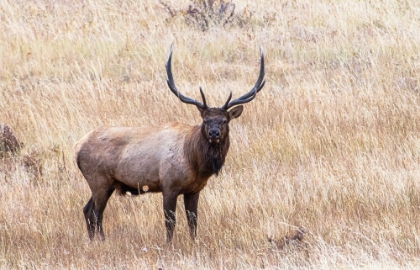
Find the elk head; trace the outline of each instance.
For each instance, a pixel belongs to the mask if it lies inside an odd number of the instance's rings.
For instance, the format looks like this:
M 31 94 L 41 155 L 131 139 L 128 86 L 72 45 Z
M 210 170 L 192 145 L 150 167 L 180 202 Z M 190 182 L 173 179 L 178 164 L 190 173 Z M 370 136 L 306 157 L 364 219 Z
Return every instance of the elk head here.
M 246 94 L 236 99 L 231 101 L 232 95 L 232 91 L 227 100 L 223 106 L 219 108 L 211 108 L 207 105 L 205 96 L 201 87 L 199 87 L 203 103 L 183 95 L 177 89 L 173 79 L 171 68 L 171 64 L 173 49 L 173 43 L 170 48 L 169 56 L 165 66 L 166 68 L 168 78 L 167 83 L 170 89 L 182 102 L 195 105 L 198 109 L 203 120 L 201 127 L 203 135 L 210 144 L 216 145 L 224 141 L 227 136 L 229 131 L 228 124 L 231 120 L 239 117 L 243 111 L 243 107 L 241 104 L 247 103 L 253 100 L 258 92 L 263 88 L 265 81 L 263 81 L 265 73 L 264 60 L 264 55 L 262 50 L 260 47 L 260 69 L 259 76 L 253 88 Z

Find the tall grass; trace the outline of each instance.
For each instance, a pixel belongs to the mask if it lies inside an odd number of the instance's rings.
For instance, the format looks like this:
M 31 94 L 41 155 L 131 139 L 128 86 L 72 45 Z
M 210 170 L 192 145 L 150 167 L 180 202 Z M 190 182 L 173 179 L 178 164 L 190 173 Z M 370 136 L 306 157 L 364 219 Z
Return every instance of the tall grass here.
M 420 101 L 419 92 L 420 10 L 416 1 L 258 1 L 235 1 L 237 14 L 252 12 L 247 25 L 227 28 L 216 25 L 203 32 L 185 22 L 182 13 L 172 18 L 162 4 L 155 1 L 5 1 L 0 6 L 0 124 L 6 123 L 24 146 L 18 155 L 4 155 L 0 160 L 0 268 L 141 268 L 163 269 L 338 268 L 416 268 L 420 263 L 420 182 Z M 104 213 L 104 227 L 107 238 L 104 242 L 88 240 L 82 209 L 90 196 L 90 190 L 74 162 L 73 144 L 90 130 L 103 125 L 154 126 L 170 121 L 200 124 L 199 113 L 195 107 L 181 104 L 166 87 L 164 65 L 171 42 L 175 44 L 173 70 L 178 87 L 186 95 L 199 99 L 198 85 L 202 86 L 211 106 L 221 106 L 231 90 L 236 98 L 251 89 L 258 75 L 258 45 L 262 46 L 266 56 L 266 85 L 255 100 L 245 106 L 243 115 L 231 123 L 231 148 L 221 174 L 211 179 L 202 193 L 199 205 L 198 240 L 190 241 L 181 196 L 178 203 L 176 235 L 172 244 L 165 245 L 161 194 L 149 194 L 135 198 L 112 196 Z M 187 9 L 190 1 L 166 1 L 178 10 Z M 292 239 L 299 227 L 305 232 L 302 240 Z

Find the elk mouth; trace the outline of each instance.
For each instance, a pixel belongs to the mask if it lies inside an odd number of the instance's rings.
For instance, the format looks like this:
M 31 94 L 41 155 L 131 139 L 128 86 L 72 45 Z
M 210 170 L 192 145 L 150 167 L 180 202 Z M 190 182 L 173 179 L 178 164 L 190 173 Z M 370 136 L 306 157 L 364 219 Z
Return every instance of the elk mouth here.
M 220 137 L 212 137 L 214 138 L 209 138 L 209 143 L 212 144 L 219 144 L 220 142 Z

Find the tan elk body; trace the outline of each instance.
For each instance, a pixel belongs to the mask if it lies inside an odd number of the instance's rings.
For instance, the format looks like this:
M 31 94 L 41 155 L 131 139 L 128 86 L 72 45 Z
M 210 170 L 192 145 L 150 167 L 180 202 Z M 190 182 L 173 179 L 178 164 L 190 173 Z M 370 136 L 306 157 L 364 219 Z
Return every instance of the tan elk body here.
M 171 68 L 172 50 L 172 45 L 166 66 L 169 88 L 182 102 L 195 105 L 199 110 L 203 121 L 201 125 L 193 126 L 176 122 L 153 128 L 127 127 L 102 127 L 92 131 L 83 137 L 75 146 L 77 165 L 86 179 L 92 192 L 91 198 L 83 209 L 89 236 L 93 240 L 96 231 L 104 239 L 102 224 L 103 212 L 109 198 L 116 189 L 122 194 L 130 193 L 136 195 L 147 192 L 163 192 L 163 205 L 168 242 L 172 239 L 175 222 L 175 214 L 177 198 L 180 194 L 184 194 L 184 201 L 191 237 L 196 237 L 197 217 L 197 211 L 199 194 L 213 174 L 217 175 L 224 163 L 229 147 L 229 121 L 240 116 L 243 109 L 242 104 L 252 100 L 264 85 L 264 58 L 261 50 L 260 75 L 252 91 L 230 102 L 231 94 L 222 108 L 211 108 L 207 106 L 204 94 L 200 87 L 203 103 L 184 96 L 177 90 L 173 80 Z

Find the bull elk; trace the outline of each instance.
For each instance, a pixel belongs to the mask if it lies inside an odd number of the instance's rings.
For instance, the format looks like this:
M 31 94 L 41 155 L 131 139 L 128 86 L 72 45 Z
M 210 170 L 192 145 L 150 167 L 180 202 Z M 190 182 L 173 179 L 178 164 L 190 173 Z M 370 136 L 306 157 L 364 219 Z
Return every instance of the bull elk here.
M 167 242 L 171 242 L 175 225 L 175 216 L 177 197 L 183 193 L 185 208 L 191 238 L 196 238 L 197 220 L 197 210 L 200 191 L 204 188 L 209 178 L 213 175 L 217 175 L 224 164 L 229 147 L 229 122 L 241 115 L 243 108 L 242 104 L 252 101 L 265 84 L 264 77 L 265 73 L 263 52 L 260 48 L 260 67 L 259 76 L 252 90 L 240 97 L 231 101 L 231 92 L 225 104 L 219 108 L 211 108 L 207 105 L 204 93 L 199 87 L 203 103 L 185 96 L 178 91 L 175 85 L 171 69 L 172 46 L 166 63 L 167 81 L 170 90 L 184 103 L 196 105 L 203 120 L 201 124 L 193 126 L 175 122 L 155 128 L 121 127 L 102 127 L 92 131 L 84 136 L 75 146 L 77 164 L 91 189 L 92 195 L 83 210 L 86 222 L 89 238 L 93 239 L 96 232 L 103 241 L 104 235 L 102 225 L 103 213 L 109 198 L 116 189 L 121 195 L 129 192 L 135 196 L 147 192 L 162 192 Z

